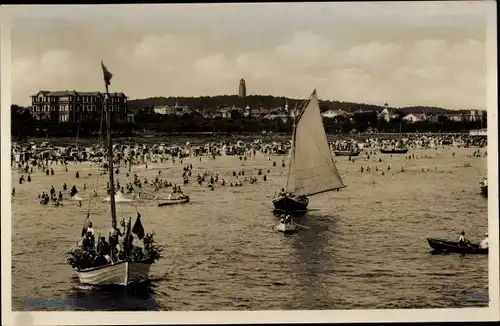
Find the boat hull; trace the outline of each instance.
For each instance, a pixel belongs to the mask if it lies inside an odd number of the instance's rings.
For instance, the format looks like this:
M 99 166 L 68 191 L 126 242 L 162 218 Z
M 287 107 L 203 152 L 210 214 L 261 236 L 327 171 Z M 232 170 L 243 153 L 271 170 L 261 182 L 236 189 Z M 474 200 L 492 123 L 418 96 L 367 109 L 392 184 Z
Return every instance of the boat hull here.
M 355 156 L 359 156 L 360 152 L 361 151 L 334 151 L 335 156 L 351 156 L 351 157 Z
M 303 212 L 307 211 L 307 208 L 309 201 L 307 198 L 301 198 L 285 196 L 281 196 L 274 199 L 273 204 L 276 212 L 289 213 L 296 213 Z
M 408 149 L 390 149 L 392 150 L 384 149 L 380 149 L 381 153 L 388 154 L 406 154 L 408 151 Z
M 81 283 L 89 285 L 100 286 L 114 285 L 125 286 L 136 283 L 140 283 L 148 280 L 151 264 L 147 263 L 140 263 L 123 261 L 114 264 L 97 267 L 84 270 L 76 270 Z
M 173 205 L 183 204 L 191 202 L 189 197 L 186 198 L 178 199 L 168 199 L 160 200 L 159 204 L 158 202 L 158 207 Z
M 437 251 L 442 251 L 459 253 L 466 254 L 488 254 L 488 248 L 479 248 L 478 244 L 471 244 L 467 247 L 463 246 L 459 246 L 458 242 L 453 242 L 439 239 L 427 238 L 428 243 L 430 247 Z
M 276 225 L 274 229 L 278 232 L 282 232 L 286 234 L 292 233 L 296 232 L 296 226 L 295 224 L 285 223 L 280 223 Z
M 482 195 L 487 196 L 488 196 L 488 185 L 481 185 L 480 187 L 481 193 Z

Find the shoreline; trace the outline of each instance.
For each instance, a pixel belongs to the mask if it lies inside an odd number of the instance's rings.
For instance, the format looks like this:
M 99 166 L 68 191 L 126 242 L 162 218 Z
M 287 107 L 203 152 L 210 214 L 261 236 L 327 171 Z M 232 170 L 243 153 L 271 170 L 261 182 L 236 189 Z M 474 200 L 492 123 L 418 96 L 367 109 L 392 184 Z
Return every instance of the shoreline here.
M 200 141 L 210 142 L 233 141 L 253 139 L 259 139 L 263 141 L 285 141 L 292 137 L 292 133 L 283 132 L 277 133 L 254 133 L 250 132 L 244 133 L 226 133 L 204 132 L 166 132 L 159 134 L 136 135 L 128 137 L 113 137 L 114 143 L 135 143 L 140 142 L 144 144 L 159 143 L 169 143 L 173 142 Z M 468 132 L 427 132 L 423 133 L 365 133 L 351 134 L 347 133 L 343 134 L 331 133 L 327 133 L 328 139 L 353 139 L 358 140 L 362 139 L 377 138 L 393 139 L 400 138 L 410 138 L 422 136 L 444 137 L 455 136 L 470 136 Z M 89 144 L 97 142 L 99 138 L 98 136 L 92 137 L 31 137 L 21 140 L 17 137 L 11 136 L 11 142 L 22 143 L 33 142 L 37 144 L 48 142 L 52 144 L 70 145 L 79 144 Z M 100 141 L 104 141 L 103 137 Z

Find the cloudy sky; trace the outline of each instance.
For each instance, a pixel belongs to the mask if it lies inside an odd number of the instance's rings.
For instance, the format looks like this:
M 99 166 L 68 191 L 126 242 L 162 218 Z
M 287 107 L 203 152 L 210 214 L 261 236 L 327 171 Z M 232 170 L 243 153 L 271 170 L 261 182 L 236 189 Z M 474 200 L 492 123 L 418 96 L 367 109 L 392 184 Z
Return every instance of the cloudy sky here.
M 12 103 L 29 104 L 29 96 L 40 89 L 93 91 L 103 89 L 100 61 L 104 62 L 114 75 L 110 91 L 124 91 L 131 99 L 158 96 L 190 96 L 232 94 L 237 93 L 239 78 L 246 78 L 248 93 L 304 98 L 316 87 L 319 97 L 324 99 L 382 104 L 387 101 L 391 106 L 425 105 L 452 108 L 486 108 L 487 30 L 487 14 L 496 8 L 487 2 L 386 3 L 329 3 L 171 5 L 69 6 L 18 6 L 9 8 L 8 15 L 11 19 L 12 75 Z

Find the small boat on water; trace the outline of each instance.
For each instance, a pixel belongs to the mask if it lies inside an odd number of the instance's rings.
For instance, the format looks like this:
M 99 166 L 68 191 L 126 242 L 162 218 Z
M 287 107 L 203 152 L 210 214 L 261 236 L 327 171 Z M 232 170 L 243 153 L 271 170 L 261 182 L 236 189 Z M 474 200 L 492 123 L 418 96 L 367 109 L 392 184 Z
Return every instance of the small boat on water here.
M 359 156 L 360 152 L 361 151 L 335 151 L 334 150 L 335 156 L 349 156 L 353 157 L 354 156 Z
M 190 202 L 190 197 L 188 196 L 183 196 L 178 198 L 164 199 L 158 199 L 158 207 L 173 205 L 188 203 Z
M 287 183 L 285 188 L 273 199 L 274 211 L 288 214 L 305 212 L 309 203 L 309 196 L 332 191 L 346 187 L 343 182 L 336 167 L 326 135 L 320 111 L 319 103 L 315 89 L 309 99 L 304 102 L 301 109 L 294 119 L 292 139 L 292 144 L 289 157 L 289 167 Z
M 488 248 L 480 248 L 478 244 L 469 243 L 468 247 L 460 245 L 456 242 L 448 241 L 439 239 L 427 238 L 428 243 L 430 247 L 439 252 L 452 252 L 466 254 L 488 254 Z
M 384 154 L 405 154 L 409 151 L 408 150 L 407 148 L 384 148 L 380 149 L 380 152 Z
M 293 223 L 280 222 L 280 223 L 276 225 L 274 229 L 278 232 L 282 232 L 286 234 L 292 233 L 296 232 L 297 226 L 292 222 Z

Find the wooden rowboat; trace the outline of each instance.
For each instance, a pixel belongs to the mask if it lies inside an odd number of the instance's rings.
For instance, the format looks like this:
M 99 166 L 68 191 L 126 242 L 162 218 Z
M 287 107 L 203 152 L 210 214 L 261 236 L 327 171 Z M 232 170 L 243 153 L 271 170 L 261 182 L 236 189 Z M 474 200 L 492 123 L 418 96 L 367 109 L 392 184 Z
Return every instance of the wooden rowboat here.
M 381 149 L 380 152 L 386 154 L 406 154 L 408 151 L 408 149 Z
M 488 254 L 488 248 L 479 248 L 479 245 L 471 243 L 467 246 L 459 245 L 458 242 L 453 242 L 439 239 L 427 238 L 430 247 L 437 251 L 441 252 L 442 251 L 459 253 L 466 254 Z
M 355 156 L 359 156 L 360 152 L 361 151 L 334 151 L 335 155 L 336 156 L 349 156 L 353 157 Z
M 89 268 L 82 270 L 76 270 L 78 276 L 81 283 L 84 284 L 97 286 L 104 285 L 114 285 L 127 286 L 131 284 L 143 282 L 148 280 L 148 275 L 151 267 L 151 263 L 141 262 L 136 262 L 122 261 L 113 264 L 109 264 L 102 266 Z
M 158 207 L 165 206 L 181 204 L 188 203 L 190 202 L 190 198 L 189 196 L 185 196 L 185 197 L 174 199 L 159 199 Z
M 280 223 L 276 225 L 274 229 L 278 232 L 282 232 L 286 234 L 296 232 L 296 225 L 293 223 L 281 223 L 280 221 Z

